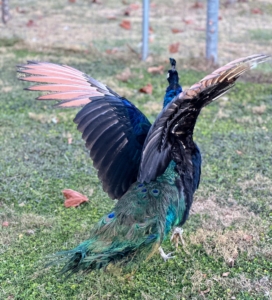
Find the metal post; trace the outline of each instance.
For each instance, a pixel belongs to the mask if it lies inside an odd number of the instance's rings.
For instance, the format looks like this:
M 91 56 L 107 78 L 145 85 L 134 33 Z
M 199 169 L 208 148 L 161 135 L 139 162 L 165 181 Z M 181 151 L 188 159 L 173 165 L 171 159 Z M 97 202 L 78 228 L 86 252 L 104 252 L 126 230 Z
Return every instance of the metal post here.
M 5 25 L 6 24 L 10 17 L 9 12 L 8 0 L 2 0 L 2 21 Z
M 145 61 L 148 55 L 148 46 L 149 28 L 149 0 L 143 0 L 143 9 L 142 28 L 142 60 Z
M 210 61 L 215 64 L 217 63 L 218 55 L 217 57 L 218 39 L 218 18 L 219 4 L 219 0 L 208 0 L 207 9 L 207 16 L 206 37 L 206 59 Z

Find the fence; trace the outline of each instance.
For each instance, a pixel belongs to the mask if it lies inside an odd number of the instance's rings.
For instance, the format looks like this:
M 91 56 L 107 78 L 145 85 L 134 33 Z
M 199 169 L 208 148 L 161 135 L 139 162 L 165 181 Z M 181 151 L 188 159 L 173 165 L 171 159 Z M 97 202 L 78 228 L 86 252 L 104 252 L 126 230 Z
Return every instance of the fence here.
M 20 38 L 32 48 L 41 49 L 49 47 L 87 50 L 94 47 L 97 51 L 111 55 L 118 52 L 125 53 L 132 51 L 141 53 L 142 25 L 142 1 L 134 2 L 126 0 L 121 1 L 109 0 L 72 0 L 68 1 L 53 0 L 49 1 L 27 0 L 12 0 L 10 4 L 10 12 L 11 18 L 7 24 L 0 24 L 0 39 Z M 168 59 L 170 53 L 177 58 L 200 58 L 205 57 L 206 19 L 206 1 L 170 0 L 158 0 L 150 2 L 149 55 Z M 262 52 L 266 53 L 272 51 L 272 0 L 257 1 L 237 0 L 225 0 L 220 2 L 219 19 L 219 33 L 218 56 L 219 63 L 223 63 L 239 56 Z

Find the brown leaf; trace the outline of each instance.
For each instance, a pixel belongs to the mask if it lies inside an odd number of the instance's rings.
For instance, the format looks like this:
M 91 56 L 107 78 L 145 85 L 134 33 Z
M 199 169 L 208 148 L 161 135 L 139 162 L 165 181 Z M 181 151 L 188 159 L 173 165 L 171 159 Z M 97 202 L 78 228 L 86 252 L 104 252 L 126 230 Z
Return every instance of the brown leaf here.
M 110 15 L 106 17 L 108 18 L 106 19 L 111 20 L 115 20 L 118 18 L 114 15 Z
M 191 7 L 191 8 L 196 9 L 202 8 L 200 9 L 204 8 L 204 7 L 203 3 L 197 1 L 197 2 L 194 3 Z
M 150 26 L 149 27 L 149 34 L 153 34 L 154 33 L 154 29 Z
M 242 155 L 244 153 L 242 151 L 236 150 L 236 152 L 238 155 Z
M 67 140 L 68 144 L 72 144 L 72 137 L 68 137 L 68 138 Z
M 219 15 L 218 20 L 222 20 L 223 19 L 221 15 L 220 17 Z
M 191 19 L 183 19 L 183 22 L 188 25 L 190 25 L 194 23 L 195 22 Z
M 252 8 L 251 11 L 252 14 L 261 14 L 262 16 L 263 12 L 260 8 Z
M 175 33 L 173 34 L 184 32 L 184 30 L 177 28 L 173 28 L 171 29 L 172 33 Z
M 228 276 L 230 273 L 231 272 L 226 272 L 222 274 L 222 277 L 228 277 Z
M 156 66 L 150 67 L 147 69 L 148 73 L 155 74 L 163 74 L 164 68 L 161 64 L 160 66 Z
M 9 222 L 7 221 L 3 221 L 2 224 L 3 227 L 8 227 L 9 226 Z
M 16 7 L 16 12 L 18 13 L 22 13 L 23 14 L 27 12 L 26 10 L 19 8 L 21 7 Z
M 174 43 L 169 46 L 169 52 L 172 53 L 177 53 L 179 49 L 180 43 L 178 42 L 176 43 Z
M 247 242 L 251 242 L 253 238 L 253 237 L 254 236 L 250 235 L 245 234 L 243 237 L 243 239 Z
M 34 21 L 30 19 L 27 23 L 26 25 L 27 27 L 31 27 L 34 26 Z
M 124 12 L 124 16 L 130 16 L 130 13 L 131 11 L 129 7 L 125 9 Z
M 77 1 L 75 0 L 69 0 L 70 3 L 75 3 Z
M 75 207 L 80 205 L 81 203 L 89 201 L 88 200 L 88 198 L 82 194 L 78 192 L 71 189 L 66 189 L 62 191 L 62 192 L 65 198 L 65 202 L 64 203 L 65 207 Z
M 116 75 L 116 78 L 121 81 L 123 82 L 127 82 L 132 76 L 132 74 L 130 68 L 126 68 L 122 73 Z
M 131 3 L 129 7 L 130 7 L 131 10 L 138 10 L 140 7 L 141 6 L 137 3 Z
M 203 291 L 199 291 L 202 293 L 200 294 L 205 294 L 210 292 L 210 288 L 207 289 Z
M 139 92 L 147 94 L 152 94 L 153 87 L 152 86 L 149 82 L 148 84 L 140 89 L 139 88 Z
M 264 113 L 266 109 L 266 105 L 263 104 L 259 106 L 252 107 L 252 111 L 254 114 L 258 114 L 260 115 Z
M 118 48 L 115 48 L 111 49 L 107 49 L 106 52 L 108 54 L 114 54 L 118 52 L 119 51 Z
M 131 22 L 128 20 L 124 20 L 119 24 L 120 26 L 121 27 L 127 30 L 131 30 Z

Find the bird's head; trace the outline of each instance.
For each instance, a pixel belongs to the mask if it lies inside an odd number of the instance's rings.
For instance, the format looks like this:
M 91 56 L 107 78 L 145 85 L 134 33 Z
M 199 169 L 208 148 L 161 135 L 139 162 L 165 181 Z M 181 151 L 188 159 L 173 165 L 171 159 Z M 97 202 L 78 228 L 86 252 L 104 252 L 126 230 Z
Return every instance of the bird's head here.
M 169 85 L 178 85 L 179 83 L 179 79 L 178 72 L 176 70 L 176 63 L 175 59 L 171 58 L 170 59 L 169 58 L 170 62 L 170 63 L 172 67 L 171 70 L 168 70 L 167 79 L 169 83 Z

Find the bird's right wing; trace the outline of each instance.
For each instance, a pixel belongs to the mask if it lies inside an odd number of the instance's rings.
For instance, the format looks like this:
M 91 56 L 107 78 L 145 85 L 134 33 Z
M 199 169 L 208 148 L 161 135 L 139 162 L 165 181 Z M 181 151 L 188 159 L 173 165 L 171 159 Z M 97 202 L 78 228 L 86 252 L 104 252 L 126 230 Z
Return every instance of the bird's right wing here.
M 38 97 L 37 100 L 55 100 L 59 101 L 57 107 L 83 107 L 75 117 L 74 122 L 78 124 L 78 129 L 82 134 L 83 139 L 86 141 L 86 146 L 90 151 L 90 155 L 93 160 L 93 164 L 98 171 L 98 176 L 102 182 L 103 188 L 111 198 L 118 199 L 126 192 L 132 183 L 136 181 L 139 167 L 142 149 L 144 142 L 151 125 L 146 116 L 128 100 L 120 96 L 102 83 L 82 72 L 66 65 L 58 65 L 53 63 L 29 61 L 27 65 L 19 65 L 18 72 L 22 74 L 20 80 L 40 83 L 40 85 L 31 86 L 26 90 L 49 92 L 48 94 Z
M 178 141 L 184 145 L 184 151 L 191 142 L 192 148 L 196 147 L 192 143 L 192 137 L 195 124 L 198 116 L 202 108 L 221 96 L 234 86 L 235 82 L 242 74 L 258 64 L 271 58 L 267 55 L 258 54 L 247 57 L 241 58 L 231 62 L 215 71 L 200 81 L 181 93 L 168 104 L 158 116 L 148 133 L 143 149 L 138 177 L 138 181 L 143 182 L 149 182 L 156 179 L 158 176 L 162 175 L 172 159 L 173 151 L 173 146 Z

